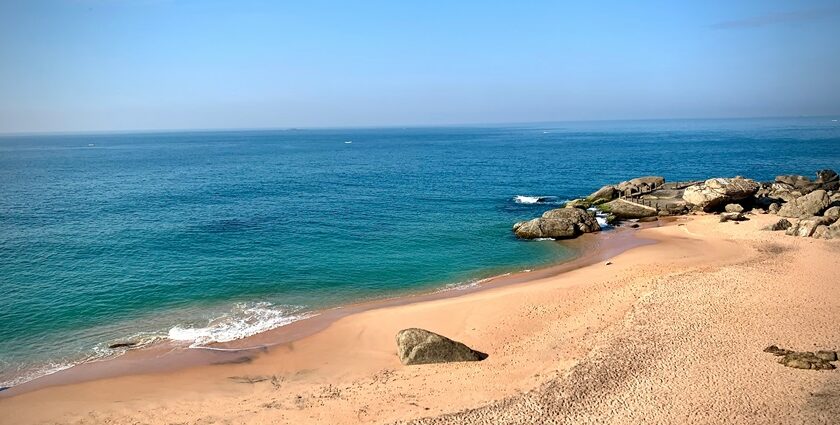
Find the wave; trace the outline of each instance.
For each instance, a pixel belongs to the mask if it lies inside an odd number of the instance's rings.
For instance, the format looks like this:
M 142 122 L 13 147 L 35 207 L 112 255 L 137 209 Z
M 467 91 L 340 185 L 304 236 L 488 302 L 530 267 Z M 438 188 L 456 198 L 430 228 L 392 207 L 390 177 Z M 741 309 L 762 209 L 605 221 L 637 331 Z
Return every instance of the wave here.
M 535 196 L 517 195 L 512 198 L 516 203 L 523 204 L 559 204 L 557 197 L 553 196 Z
M 146 347 L 168 340 L 189 343 L 189 348 L 205 348 L 204 345 L 216 342 L 227 342 L 243 338 L 283 326 L 310 316 L 313 313 L 305 313 L 301 307 L 287 306 L 275 306 L 267 301 L 253 303 L 236 303 L 230 311 L 207 321 L 205 326 L 198 326 L 194 324 L 173 326 L 168 331 L 148 332 L 141 332 L 113 340 L 101 342 L 80 352 L 61 357 L 42 361 L 38 363 L 21 364 L 15 367 L 0 359 L 0 389 L 10 388 L 81 364 L 110 359 L 121 355 L 130 350 Z M 112 348 L 113 343 L 121 346 Z
M 301 313 L 299 307 L 287 306 L 278 307 L 267 302 L 239 303 L 235 305 L 232 311 L 207 321 L 206 326 L 184 325 L 175 326 L 169 329 L 167 336 L 168 340 L 190 342 L 190 347 L 195 348 L 217 342 L 227 342 L 247 337 L 286 325 L 310 316 L 310 314 Z

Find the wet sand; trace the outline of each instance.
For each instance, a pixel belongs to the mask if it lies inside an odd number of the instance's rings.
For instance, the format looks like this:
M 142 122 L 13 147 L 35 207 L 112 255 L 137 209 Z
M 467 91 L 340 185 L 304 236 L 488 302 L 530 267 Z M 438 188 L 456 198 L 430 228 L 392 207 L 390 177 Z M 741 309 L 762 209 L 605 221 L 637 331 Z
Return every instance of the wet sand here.
M 632 232 L 659 243 L 637 247 L 611 257 L 609 266 L 602 261 L 567 271 L 443 297 L 355 311 L 323 323 L 323 327 L 267 349 L 223 361 L 214 365 L 202 364 L 47 387 L 0 399 L 0 423 L 385 423 L 416 420 L 420 423 L 790 423 L 828 423 L 840 416 L 840 371 L 800 371 L 783 367 L 761 350 L 770 343 L 797 350 L 840 347 L 840 298 L 836 270 L 840 270 L 840 244 L 757 230 L 777 217 L 753 216 L 745 223 L 718 223 L 715 216 L 680 218 L 669 225 Z M 422 327 L 452 337 L 491 355 L 483 362 L 404 367 L 395 356 L 394 333 L 405 327 Z

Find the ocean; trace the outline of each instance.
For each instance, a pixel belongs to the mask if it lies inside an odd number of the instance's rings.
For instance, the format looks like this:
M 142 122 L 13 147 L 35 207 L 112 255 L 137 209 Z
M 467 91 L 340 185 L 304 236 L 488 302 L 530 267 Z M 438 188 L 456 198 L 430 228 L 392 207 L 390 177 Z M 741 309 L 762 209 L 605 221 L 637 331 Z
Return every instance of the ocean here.
M 510 225 L 612 183 L 643 175 L 663 175 L 669 182 L 739 175 L 768 181 L 778 174 L 814 175 L 821 168 L 840 170 L 840 124 L 832 117 L 787 119 L 591 122 L 472 127 L 169 132 L 0 136 L 0 387 L 8 387 L 81 362 L 120 354 L 107 346 L 120 341 L 180 341 L 185 347 L 232 340 L 286 324 L 322 309 L 353 302 L 426 291 L 453 290 L 494 275 L 561 262 L 576 255 L 564 242 L 515 240 Z

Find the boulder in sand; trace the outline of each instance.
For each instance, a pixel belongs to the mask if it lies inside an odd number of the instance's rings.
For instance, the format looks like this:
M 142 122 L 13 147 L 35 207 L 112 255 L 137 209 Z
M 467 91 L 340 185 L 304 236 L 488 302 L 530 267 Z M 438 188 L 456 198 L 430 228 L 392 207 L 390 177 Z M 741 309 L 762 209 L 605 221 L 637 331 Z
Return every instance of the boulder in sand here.
M 686 188 L 683 197 L 686 202 L 708 212 L 717 210 L 729 203 L 745 199 L 754 195 L 759 190 L 759 184 L 753 180 L 740 177 L 733 178 L 717 178 L 709 179 L 702 183 Z
M 740 212 L 728 212 L 720 214 L 719 222 L 738 221 L 744 221 L 748 220 L 744 214 Z
M 472 361 L 479 361 L 488 358 L 486 354 L 474 350 L 460 342 L 454 341 L 441 335 L 419 328 L 410 328 L 399 331 L 396 336 L 397 353 L 402 364 L 407 365 Z
M 801 218 L 810 217 L 819 214 L 829 206 L 829 197 L 826 191 L 820 189 L 798 198 L 781 206 L 777 214 L 782 217 Z
M 784 218 L 782 218 L 775 223 L 766 227 L 765 226 L 765 230 L 773 231 L 777 231 L 786 230 L 792 226 L 791 222 Z

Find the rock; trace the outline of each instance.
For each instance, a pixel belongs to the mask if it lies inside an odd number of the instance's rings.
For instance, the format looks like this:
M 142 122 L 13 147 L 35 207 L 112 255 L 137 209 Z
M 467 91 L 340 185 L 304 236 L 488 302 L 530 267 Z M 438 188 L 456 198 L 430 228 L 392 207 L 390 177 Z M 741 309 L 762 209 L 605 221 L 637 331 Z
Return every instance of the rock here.
M 125 342 L 115 343 L 108 346 L 109 349 L 122 348 L 126 348 L 131 347 L 137 345 L 137 342 L 128 341 L 130 342 Z
M 831 207 L 836 206 L 840 206 L 840 192 L 838 192 L 830 195 L 829 200 L 829 206 Z
M 779 363 L 791 368 L 818 370 L 830 370 L 836 368 L 831 363 L 818 357 L 813 352 L 793 352 L 784 355 L 779 361 Z
M 759 184 L 752 180 L 739 177 L 733 178 L 717 178 L 709 179 L 700 184 L 686 188 L 683 197 L 686 202 L 708 212 L 714 211 L 728 203 L 745 199 L 754 195 L 759 190 Z
M 657 216 L 657 209 L 622 199 L 617 199 L 599 206 L 603 211 L 613 214 L 620 219 L 632 219 Z
M 840 239 L 840 220 L 839 220 L 830 225 L 817 225 L 813 232 L 812 237 L 819 239 Z
M 572 221 L 579 232 L 586 233 L 599 231 L 602 230 L 594 215 L 587 211 L 576 208 L 560 208 L 547 211 L 542 215 L 543 219 L 566 219 Z
M 786 230 L 792 226 L 792 223 L 786 219 L 783 218 L 781 219 L 775 223 L 766 227 L 765 226 L 765 230 L 772 231 L 777 231 Z
M 616 190 L 622 194 L 629 195 L 647 192 L 663 185 L 665 181 L 664 177 L 658 176 L 644 176 L 619 183 L 616 187 Z
M 720 214 L 720 222 L 736 221 L 744 221 L 748 220 L 743 213 L 739 212 L 728 212 Z
M 840 176 L 834 171 L 830 169 L 825 169 L 817 172 L 817 178 L 815 182 L 821 189 L 826 190 L 836 190 L 840 189 Z
M 610 261 L 607 261 L 605 264 L 605 265 L 609 266 L 607 265 L 611 265 L 614 264 Z
M 550 238 L 561 239 L 572 238 L 584 233 L 600 231 L 601 229 L 595 217 L 584 210 L 576 208 L 560 208 L 551 210 L 545 212 L 542 217 L 514 224 L 513 230 L 517 237 L 524 239 Z
M 820 189 L 798 198 L 781 206 L 777 214 L 784 217 L 801 218 L 813 216 L 818 214 L 827 208 L 829 204 L 829 198 L 826 191 Z
M 725 211 L 728 213 L 740 213 L 744 211 L 744 207 L 739 204 L 727 204 L 725 207 Z
M 838 356 L 837 352 L 825 350 L 815 351 L 815 356 L 820 359 L 831 362 L 832 361 L 836 361 L 838 360 Z
M 786 230 L 786 235 L 805 237 L 809 237 L 813 235 L 817 227 L 821 225 L 825 225 L 830 223 L 829 219 L 822 217 L 814 217 L 800 220 L 797 224 L 792 226 Z
M 638 228 L 641 226 L 637 223 L 634 223 L 629 226 L 632 228 Z
M 790 191 L 798 191 L 802 195 L 809 193 L 814 190 L 818 189 L 821 186 L 807 178 L 808 177 L 797 175 L 784 175 L 782 176 L 777 176 L 775 180 L 776 183 L 780 183 L 786 185 L 791 188 Z
M 643 217 L 638 219 L 639 222 L 643 223 L 650 222 L 654 222 L 658 221 L 658 217 L 656 216 L 652 217 Z
M 828 208 L 823 214 L 824 217 L 829 218 L 832 222 L 836 222 L 840 217 L 840 206 L 835 206 Z
M 767 347 L 762 351 L 778 356 L 783 356 L 787 354 L 793 353 L 793 351 L 785 349 L 780 348 L 775 345 L 772 345 Z
M 464 344 L 426 330 L 417 328 L 410 328 L 399 331 L 396 336 L 397 350 L 398 357 L 403 365 L 410 365 L 484 360 L 488 355 L 474 350 Z
M 615 186 L 611 185 L 606 185 L 601 188 L 587 197 L 586 199 L 592 202 L 596 202 L 600 201 L 605 202 L 611 201 L 617 197 L 619 193 Z
M 780 204 L 778 203 L 771 203 L 768 208 L 768 212 L 773 214 L 777 214 L 780 208 Z

